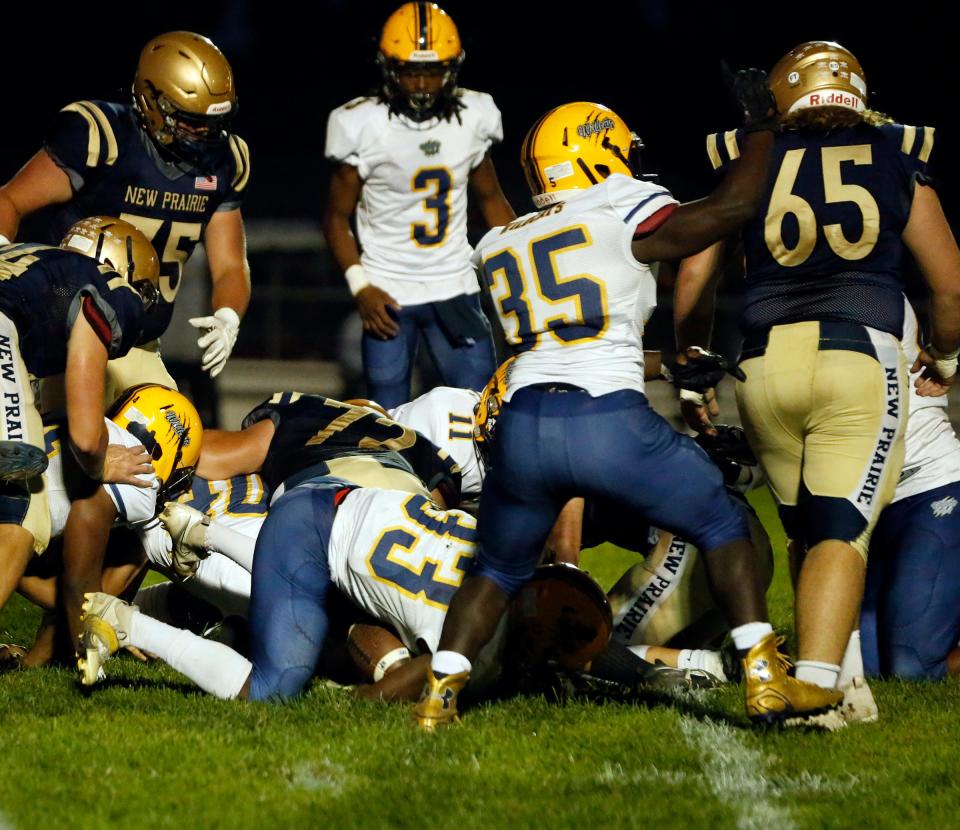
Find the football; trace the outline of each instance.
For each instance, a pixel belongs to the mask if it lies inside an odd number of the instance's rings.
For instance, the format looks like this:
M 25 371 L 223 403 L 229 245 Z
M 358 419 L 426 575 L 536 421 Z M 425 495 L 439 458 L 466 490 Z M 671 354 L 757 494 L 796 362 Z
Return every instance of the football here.
M 386 627 L 363 623 L 351 625 L 348 633 L 347 648 L 352 660 L 365 679 L 372 682 L 377 682 L 393 669 L 411 660 L 410 653 L 396 635 Z

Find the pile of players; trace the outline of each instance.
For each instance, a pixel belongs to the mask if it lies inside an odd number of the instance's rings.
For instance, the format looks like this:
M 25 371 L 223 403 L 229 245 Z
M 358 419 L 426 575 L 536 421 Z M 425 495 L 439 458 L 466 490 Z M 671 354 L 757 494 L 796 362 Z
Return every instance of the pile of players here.
M 940 678 L 957 665 L 959 572 L 949 558 L 956 531 L 960 448 L 944 409 L 960 351 L 960 257 L 928 173 L 934 130 L 899 125 L 867 106 L 866 76 L 851 52 L 832 42 L 803 43 L 766 74 L 753 69 L 729 76 L 745 125 L 707 138 L 709 159 L 725 175 L 710 196 L 684 205 L 640 172 L 640 141 L 614 111 L 581 101 L 546 112 L 527 133 L 520 156 L 536 210 L 518 218 L 501 192 L 488 151 L 503 135 L 491 97 L 456 86 L 463 53 L 453 20 L 433 3 L 404 4 L 387 21 L 380 40 L 382 88 L 331 113 L 326 154 L 335 163 L 323 228 L 364 320 L 363 361 L 370 401 L 346 402 L 282 391 L 249 413 L 239 431 L 207 430 L 161 364 L 158 341 L 170 320 L 184 261 L 202 239 L 211 265 L 213 315 L 194 319 L 205 368 L 216 376 L 230 356 L 250 294 L 240 204 L 250 171 L 246 144 L 228 130 L 237 105 L 230 64 L 209 40 L 183 31 L 157 37 L 143 49 L 129 106 L 89 100 L 64 107 L 44 147 L 0 192 L 0 355 L 6 418 L 0 426 L 0 606 L 16 589 L 48 611 L 30 651 L 6 647 L 8 661 L 27 668 L 76 651 L 84 684 L 95 684 L 119 648 L 156 655 L 220 698 L 277 699 L 299 694 L 318 671 L 347 679 L 368 697 L 415 699 L 417 723 L 428 730 L 457 720 L 460 691 L 557 668 L 622 687 L 742 681 L 751 721 L 833 728 L 878 717 L 864 674 Z M 760 462 L 790 541 L 798 657 L 794 670 L 768 620 L 765 595 L 773 569 L 767 535 L 741 494 Z M 710 299 L 724 249 L 739 233 L 745 258 L 744 347 L 736 367 L 708 350 Z M 657 302 L 653 263 L 681 259 L 675 298 L 677 358 L 642 351 L 642 331 Z M 577 566 L 580 548 L 606 540 L 646 555 L 606 596 Z M 930 287 L 930 337 L 921 340 L 899 269 L 906 247 Z M 672 380 L 697 441 L 674 431 L 646 400 L 645 382 Z M 735 377 L 744 432 L 716 426 L 714 388 L 727 371 Z M 411 372 L 422 336 L 445 385 L 408 404 Z M 51 205 L 48 244 L 13 243 L 21 217 Z M 478 299 L 487 288 L 513 358 L 496 371 L 493 338 Z M 465 235 L 468 184 L 490 229 L 472 252 Z M 210 620 L 243 618 L 246 646 L 201 635 Z M 148 564 L 173 580 L 140 589 Z

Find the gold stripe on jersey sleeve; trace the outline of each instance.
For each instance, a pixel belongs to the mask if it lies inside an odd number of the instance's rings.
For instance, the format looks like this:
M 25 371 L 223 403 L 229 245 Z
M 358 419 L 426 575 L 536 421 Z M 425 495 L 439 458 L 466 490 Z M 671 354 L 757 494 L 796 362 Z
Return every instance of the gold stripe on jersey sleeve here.
M 100 133 L 96 122 L 93 116 L 84 108 L 79 104 L 75 103 L 63 108 L 61 112 L 76 112 L 87 122 L 88 126 L 87 167 L 96 167 L 100 156 L 101 144 Z
M 714 133 L 707 136 L 706 141 L 706 148 L 709 159 L 713 169 L 716 170 L 720 168 L 722 164 L 722 160 L 717 149 L 717 143 L 718 133 Z
M 929 127 L 924 127 L 924 137 L 921 149 L 918 156 L 919 160 L 924 163 L 928 161 L 933 148 L 935 128 Z
M 917 128 L 909 125 L 902 125 L 903 131 L 901 150 L 905 155 L 910 155 L 913 149 L 915 142 Z
M 724 133 L 724 140 L 727 152 L 731 161 L 740 157 L 740 152 L 737 141 L 736 134 L 736 130 L 731 130 Z
M 250 173 L 249 152 L 246 142 L 238 136 L 231 134 L 229 144 L 235 160 L 236 172 L 230 186 L 236 191 L 242 191 L 246 185 L 248 181 Z
M 118 144 L 113 130 L 104 112 L 97 106 L 93 103 L 88 101 L 80 101 L 79 105 L 88 111 L 97 121 L 107 142 L 107 157 L 105 161 L 107 166 L 111 166 L 116 162 L 118 155 Z

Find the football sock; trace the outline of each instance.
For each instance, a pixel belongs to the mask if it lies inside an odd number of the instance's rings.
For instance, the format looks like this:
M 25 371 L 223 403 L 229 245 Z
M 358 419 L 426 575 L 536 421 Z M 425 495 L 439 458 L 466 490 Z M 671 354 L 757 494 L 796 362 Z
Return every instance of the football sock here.
M 838 676 L 840 672 L 840 666 L 819 661 L 807 660 L 797 660 L 795 676 L 797 680 L 814 684 L 823 688 L 832 689 L 836 687 Z
M 451 674 L 463 672 L 469 673 L 472 668 L 472 664 L 465 656 L 453 651 L 437 651 L 433 656 L 431 660 L 431 669 L 437 678 Z
M 836 685 L 841 688 L 849 685 L 855 677 L 864 676 L 864 670 L 861 651 L 860 636 L 859 630 L 854 630 L 851 634 L 841 665 L 840 673 Z
M 756 645 L 766 636 L 773 633 L 773 628 L 769 622 L 752 622 L 732 628 L 730 633 L 736 648 L 741 652 L 747 652 Z
M 678 669 L 692 669 L 705 671 L 721 679 L 727 679 L 719 652 L 703 649 L 685 649 L 679 652 L 678 661 Z
M 628 646 L 629 650 L 635 655 L 641 659 L 646 660 L 648 649 L 649 651 L 650 646 L 646 645 L 632 645 Z
M 638 678 L 646 675 L 653 667 L 645 660 L 636 655 L 634 651 L 621 643 L 611 640 L 605 650 L 595 657 L 590 664 L 587 670 L 592 676 L 617 683 L 628 684 L 634 683 Z
M 134 609 L 128 633 L 128 643 L 157 656 L 177 671 L 183 674 L 207 692 L 223 699 L 235 698 L 240 692 L 252 669 L 252 664 L 227 646 L 212 640 L 205 639 L 189 631 L 172 627 Z
M 208 549 L 221 552 L 249 572 L 252 572 L 254 552 L 256 541 L 248 536 L 221 524 L 215 518 L 206 529 L 205 545 Z
M 139 607 L 142 613 L 155 619 L 167 622 L 171 620 L 168 602 L 168 595 L 173 584 L 168 581 L 149 586 L 145 588 L 141 588 L 134 597 L 133 604 Z
M 251 589 L 251 573 L 243 567 L 220 553 L 212 552 L 208 558 L 200 561 L 195 576 L 183 583 L 186 590 L 214 605 L 225 616 L 247 616 Z

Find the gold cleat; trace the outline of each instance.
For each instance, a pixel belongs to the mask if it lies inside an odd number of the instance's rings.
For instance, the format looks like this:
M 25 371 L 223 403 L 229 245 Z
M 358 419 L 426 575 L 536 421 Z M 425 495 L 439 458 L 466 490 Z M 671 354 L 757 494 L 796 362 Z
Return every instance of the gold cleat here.
M 136 608 L 110 595 L 98 592 L 84 594 L 81 621 L 83 628 L 80 638 L 80 656 L 77 663 L 83 685 L 92 686 L 104 677 L 103 664 L 123 646 L 128 638 L 128 633 L 132 612 Z
M 427 680 L 414 712 L 419 727 L 432 732 L 435 728 L 459 722 L 456 702 L 458 693 L 463 689 L 470 677 L 469 671 L 446 675 L 438 679 L 428 666 Z
M 753 723 L 768 724 L 787 722 L 789 726 L 804 725 L 815 716 L 823 715 L 837 708 L 843 697 L 843 693 L 834 689 L 827 689 L 795 679 L 788 674 L 791 664 L 788 658 L 777 650 L 778 640 L 771 632 L 750 650 L 742 661 L 746 686 L 746 713 Z M 809 722 L 810 726 L 820 726 L 815 722 Z

